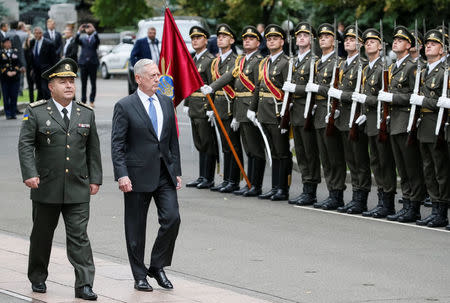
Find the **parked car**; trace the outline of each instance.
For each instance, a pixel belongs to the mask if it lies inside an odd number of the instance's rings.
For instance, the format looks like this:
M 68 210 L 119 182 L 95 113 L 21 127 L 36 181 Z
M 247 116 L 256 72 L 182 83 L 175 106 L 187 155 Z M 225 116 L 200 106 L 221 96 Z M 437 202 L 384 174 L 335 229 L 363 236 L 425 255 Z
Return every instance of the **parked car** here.
M 109 53 L 101 57 L 100 61 L 101 75 L 103 79 L 108 79 L 113 74 L 127 74 L 128 68 L 128 64 L 130 55 L 133 45 L 126 43 L 120 43 L 112 48 Z
M 204 19 L 200 17 L 190 16 L 174 16 L 174 19 L 186 45 L 190 53 L 194 53 L 194 49 L 192 47 L 190 38 L 189 33 L 190 28 L 195 25 L 200 26 L 204 28 L 209 31 L 209 27 Z M 160 17 L 155 17 L 139 21 L 138 26 L 138 30 L 136 34 L 136 39 L 145 38 L 147 35 L 148 28 L 152 26 L 156 29 L 156 37 L 161 44 L 164 25 L 164 17 L 162 16 Z M 134 74 L 133 67 L 129 63 L 128 70 L 128 91 L 130 95 L 137 89 L 137 85 L 134 78 Z

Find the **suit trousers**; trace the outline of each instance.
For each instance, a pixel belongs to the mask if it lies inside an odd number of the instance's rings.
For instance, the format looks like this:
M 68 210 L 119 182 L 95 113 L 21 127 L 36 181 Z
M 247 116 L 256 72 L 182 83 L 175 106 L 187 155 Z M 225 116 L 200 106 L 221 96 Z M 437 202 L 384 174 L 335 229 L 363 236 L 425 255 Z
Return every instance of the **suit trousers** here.
M 346 176 L 346 165 L 344 155 L 344 148 L 342 144 L 341 133 L 337 128 L 332 136 L 326 136 L 326 128 L 319 129 L 316 129 L 317 142 L 318 146 L 320 159 L 323 169 L 328 191 L 337 190 L 345 190 L 346 188 L 345 182 Z
M 292 155 L 290 151 L 289 136 L 289 131 L 281 135 L 280 129 L 277 124 L 262 124 L 262 127 L 270 145 L 272 158 L 275 160 L 287 159 L 291 159 Z
M 418 202 L 425 200 L 426 191 L 422 161 L 418 144 L 417 142 L 409 146 L 407 145 L 408 135 L 407 133 L 400 133 L 402 134 L 391 135 L 390 138 L 394 157 L 398 173 L 401 179 L 401 186 L 403 197 L 412 201 Z
M 314 129 L 309 130 L 305 130 L 303 126 L 293 126 L 293 132 L 297 162 L 301 173 L 302 179 L 302 183 L 308 183 L 317 184 L 321 182 L 320 161 L 316 135 Z
M 47 100 L 51 98 L 51 95 L 48 86 L 48 82 L 47 80 L 42 78 L 41 75 L 41 70 L 37 69 L 35 70 L 34 71 L 34 80 L 36 85 L 37 93 L 37 100 Z
M 96 83 L 98 64 L 95 64 L 88 63 L 81 65 L 82 64 L 79 65 L 80 69 L 81 82 L 82 86 L 82 92 L 81 101 L 86 104 L 87 98 L 87 82 L 89 76 L 91 86 L 91 90 L 89 98 L 89 101 L 93 103 L 95 101 L 96 91 Z
M 20 83 L 20 79 L 14 80 L 7 79 L 3 79 L 1 83 L 2 91 L 3 93 L 4 109 L 6 117 L 16 117 L 17 105 L 17 101 L 19 90 Z
M 64 220 L 66 232 L 66 242 L 68 259 L 74 268 L 75 274 L 75 288 L 86 285 L 93 286 L 95 271 L 90 243 L 87 233 L 87 227 L 89 219 L 89 203 L 63 204 L 50 204 L 33 201 L 33 226 L 30 238 L 30 248 L 29 255 L 28 276 L 29 280 L 33 283 L 45 282 L 48 275 L 48 267 L 50 256 L 54 231 L 57 225 L 60 214 L 62 214 Z
M 240 122 L 240 132 L 244 149 L 248 157 L 257 158 L 263 160 L 265 159 L 264 144 L 261 133 L 255 125 L 251 122 Z
M 385 192 L 395 192 L 397 184 L 397 179 L 395 163 L 390 140 L 389 138 L 384 142 L 380 142 L 378 139 L 378 135 L 373 136 L 368 136 L 369 142 L 370 154 L 369 152 L 370 159 L 370 163 L 371 171 L 373 172 L 374 178 L 378 188 L 382 189 Z
M 192 133 L 194 144 L 196 148 L 200 152 L 202 152 L 214 157 L 217 155 L 216 140 L 214 130 L 207 118 L 191 118 L 191 123 Z
M 171 265 L 172 258 L 181 220 L 180 219 L 176 188 L 171 181 L 165 165 L 161 161 L 161 169 L 159 185 L 155 191 L 151 192 L 132 192 L 124 193 L 125 213 L 124 217 L 125 223 L 125 233 L 128 256 L 132 272 L 135 280 L 145 279 L 148 270 L 144 262 L 146 233 L 146 229 L 147 215 L 151 199 L 153 198 L 157 207 L 158 219 L 160 226 L 151 254 L 150 267 L 161 268 Z
M 352 186 L 352 191 L 362 191 L 369 192 L 371 189 L 371 179 L 370 162 L 368 150 L 368 140 L 367 135 L 363 132 L 362 128 L 358 128 L 358 140 L 354 141 L 349 139 L 349 131 L 341 131 L 341 137 L 344 149 L 344 155 L 346 163 L 350 171 Z
M 436 148 L 436 143 L 420 143 L 420 149 L 422 157 L 424 174 L 427 190 L 432 202 L 450 202 L 450 176 L 449 155 L 445 145 L 441 148 Z

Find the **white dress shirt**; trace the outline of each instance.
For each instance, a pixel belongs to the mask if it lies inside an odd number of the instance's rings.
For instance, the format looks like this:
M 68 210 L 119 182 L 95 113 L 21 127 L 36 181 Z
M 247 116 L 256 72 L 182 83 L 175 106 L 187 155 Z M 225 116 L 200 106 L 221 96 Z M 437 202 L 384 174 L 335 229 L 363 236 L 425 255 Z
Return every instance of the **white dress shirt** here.
M 300 63 L 304 58 L 310 51 L 310 49 L 306 51 L 307 52 L 301 53 L 299 51 L 298 56 L 298 62 Z
M 225 53 L 222 54 L 222 52 L 220 49 L 219 51 L 221 59 L 221 62 L 225 62 L 223 61 L 226 60 L 227 57 L 232 53 L 232 49 L 231 49 Z
M 274 55 L 271 55 L 270 58 L 272 64 L 283 52 L 283 50 L 281 50 L 281 51 Z
M 152 95 L 154 96 L 151 96 L 156 112 L 157 119 L 158 131 L 157 136 L 159 141 L 161 135 L 163 124 L 163 114 L 161 106 L 156 94 Z M 147 115 L 149 115 L 148 109 L 149 109 L 150 102 L 149 100 L 150 96 L 147 95 L 138 88 L 137 93 L 145 109 L 146 109 Z
M 377 57 L 377 58 L 370 62 L 369 63 L 369 68 L 372 69 L 374 65 L 380 57 Z
M 331 53 L 324 55 L 322 55 L 321 60 L 322 63 L 328 60 L 328 58 L 334 54 L 335 52 L 336 51 L 332 51 Z
M 203 51 L 195 55 L 196 60 L 199 60 L 203 54 L 207 51 L 206 47 Z
M 62 111 L 65 107 L 68 112 L 67 115 L 69 119 L 70 120 L 72 108 L 72 102 L 70 102 L 70 104 L 68 106 L 64 107 L 53 99 L 52 100 L 57 108 L 62 118 L 64 118 L 64 113 Z
M 151 53 L 152 59 L 157 65 L 159 62 L 159 52 L 158 45 L 154 43 L 147 37 L 147 41 L 149 44 L 150 51 Z
M 65 58 L 67 50 L 67 49 L 73 38 L 74 37 L 71 37 L 67 39 L 64 47 L 63 54 Z

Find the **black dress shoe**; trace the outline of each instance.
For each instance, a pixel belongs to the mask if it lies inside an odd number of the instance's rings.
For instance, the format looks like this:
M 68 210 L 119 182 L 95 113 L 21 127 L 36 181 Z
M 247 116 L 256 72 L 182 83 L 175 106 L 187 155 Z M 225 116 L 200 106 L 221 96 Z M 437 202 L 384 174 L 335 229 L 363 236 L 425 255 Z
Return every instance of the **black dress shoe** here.
M 220 189 L 219 190 L 220 193 L 231 193 L 239 189 L 239 184 L 234 182 L 229 182 L 228 184 Z
M 284 201 L 289 199 L 289 191 L 285 189 L 278 189 L 276 193 L 269 198 L 273 201 Z
M 205 179 L 195 187 L 199 188 L 197 189 L 206 189 L 210 188 L 214 186 L 214 180 L 210 181 L 209 181 L 206 179 Z
M 37 283 L 32 283 L 32 290 L 33 292 L 42 293 L 46 293 L 46 288 L 47 290 L 45 282 L 39 282 Z
M 134 288 L 139 291 L 142 291 L 149 292 L 153 291 L 153 289 L 150 285 L 146 279 L 141 279 L 143 280 L 135 280 Z
M 244 185 L 246 186 L 244 186 L 240 189 L 233 191 L 233 194 L 238 195 L 242 195 L 249 190 L 248 186 Z
M 97 296 L 93 291 L 91 286 L 87 285 L 80 287 L 75 289 L 75 297 L 77 298 L 81 298 L 81 299 L 94 301 L 97 300 Z
M 218 191 L 222 188 L 228 185 L 229 182 L 227 181 L 223 181 L 222 183 L 216 186 L 211 187 L 210 190 L 213 191 Z
M 261 199 L 269 199 L 277 192 L 277 188 L 272 188 L 271 190 L 265 193 L 259 195 L 258 198 Z
M 199 177 L 199 178 L 186 184 L 186 187 L 197 187 L 197 185 L 201 183 L 201 182 L 205 180 L 204 179 L 203 177 Z
M 149 277 L 154 278 L 160 286 L 166 289 L 173 289 L 173 285 L 172 284 L 168 279 L 163 268 L 158 268 L 160 269 L 154 268 L 149 268 L 148 273 L 147 273 Z
M 304 198 L 302 197 L 306 194 L 304 193 L 300 194 L 301 195 L 294 197 L 296 198 L 292 198 L 288 200 L 288 204 L 295 205 L 302 199 Z
M 243 194 L 244 197 L 255 197 L 261 195 L 262 191 L 261 187 L 257 186 L 252 186 L 249 190 L 244 193 Z

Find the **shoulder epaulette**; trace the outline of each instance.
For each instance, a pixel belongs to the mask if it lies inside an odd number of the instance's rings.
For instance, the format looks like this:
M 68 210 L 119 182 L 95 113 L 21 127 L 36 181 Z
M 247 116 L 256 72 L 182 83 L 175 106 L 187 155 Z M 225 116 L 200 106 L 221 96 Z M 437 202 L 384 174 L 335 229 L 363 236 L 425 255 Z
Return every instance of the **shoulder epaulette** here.
M 261 54 L 257 54 L 256 57 L 260 59 L 263 58 L 264 58 Z
M 209 52 L 208 51 L 205 55 L 210 59 L 214 59 L 216 57 L 214 55 Z
M 288 60 L 289 60 L 289 56 L 283 53 L 284 58 Z
M 86 104 L 82 102 L 78 101 L 76 101 L 77 104 L 86 108 L 90 110 L 93 110 L 93 108 Z
M 45 104 L 49 101 L 47 100 L 40 100 L 35 102 L 34 102 L 30 104 L 30 107 L 34 108 L 35 107 Z

